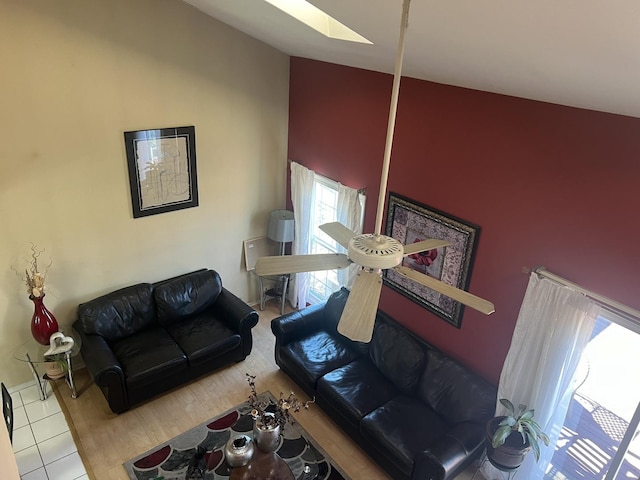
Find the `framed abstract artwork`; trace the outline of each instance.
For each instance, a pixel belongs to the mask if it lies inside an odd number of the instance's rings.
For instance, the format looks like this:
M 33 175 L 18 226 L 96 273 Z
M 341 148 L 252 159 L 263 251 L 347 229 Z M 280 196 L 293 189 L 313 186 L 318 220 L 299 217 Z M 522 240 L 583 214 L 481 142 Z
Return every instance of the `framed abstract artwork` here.
M 470 223 L 423 204 L 411 200 L 391 192 L 388 197 L 386 225 L 386 234 L 406 245 L 430 238 L 445 240 L 451 243 L 450 246 L 410 255 L 404 258 L 402 265 L 432 277 L 460 289 L 466 290 L 469 283 L 472 265 L 480 228 Z M 383 280 L 385 284 L 437 315 L 456 327 L 460 328 L 464 305 L 446 296 L 397 273 L 392 269 L 384 270 Z
M 178 127 L 124 132 L 134 219 L 135 218 L 198 206 L 198 195 L 196 161 L 195 126 Z

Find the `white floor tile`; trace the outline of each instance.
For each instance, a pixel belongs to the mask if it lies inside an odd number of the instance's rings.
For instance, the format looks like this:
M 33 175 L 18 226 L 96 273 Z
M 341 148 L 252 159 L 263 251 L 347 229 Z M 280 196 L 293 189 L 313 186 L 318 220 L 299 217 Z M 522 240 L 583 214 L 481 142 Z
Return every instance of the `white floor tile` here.
M 18 452 L 25 449 L 35 445 L 36 441 L 32 432 L 30 425 L 26 425 L 13 431 L 12 446 L 14 452 Z
M 74 480 L 86 473 L 84 466 L 78 453 L 76 452 L 45 466 L 49 479 L 50 480 Z
M 40 395 L 39 390 L 37 385 L 34 385 L 19 391 L 22 399 L 22 403 L 25 405 L 36 401 L 40 401 Z M 47 392 L 49 396 L 53 395 L 50 388 L 48 386 L 48 381 L 47 384 Z
M 29 421 L 26 415 L 25 409 L 22 405 L 18 407 L 13 406 L 14 418 L 14 431 L 19 428 L 23 427 L 29 424 Z
M 21 475 L 21 480 L 48 480 L 48 477 L 44 467 L 43 467 L 24 475 Z
M 18 407 L 22 407 L 23 405 L 22 399 L 19 391 L 15 391 L 15 392 L 10 393 L 11 399 L 12 397 L 13 407 L 14 409 Z
M 44 466 L 38 450 L 35 445 L 31 447 L 20 451 L 15 454 L 16 460 L 18 466 L 19 472 L 22 475 L 33 471 Z
M 31 426 L 35 440 L 39 443 L 69 430 L 66 420 L 63 413 L 59 412 L 31 424 Z
M 24 406 L 28 418 L 30 423 L 36 422 L 61 411 L 61 408 L 55 395 L 51 395 L 44 401 L 39 401 L 30 403 Z
M 87 474 L 85 474 L 81 476 L 74 480 L 89 480 L 89 478 Z
M 45 465 L 49 464 L 68 455 L 77 451 L 77 449 L 72 436 L 70 432 L 66 432 L 44 441 L 37 444 L 39 450 L 43 461 Z

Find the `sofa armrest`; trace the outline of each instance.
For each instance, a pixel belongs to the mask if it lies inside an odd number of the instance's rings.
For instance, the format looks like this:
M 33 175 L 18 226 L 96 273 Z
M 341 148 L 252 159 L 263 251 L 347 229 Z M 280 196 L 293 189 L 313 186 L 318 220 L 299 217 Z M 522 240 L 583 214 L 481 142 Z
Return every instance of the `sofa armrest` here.
M 81 351 L 81 355 L 88 370 L 96 385 L 100 387 L 104 393 L 112 411 L 118 413 L 125 411 L 129 408 L 125 377 L 122 367 L 105 339 L 98 335 L 85 333 L 76 322 L 74 328 L 80 336 L 82 342 Z
M 104 338 L 98 335 L 89 335 L 79 332 L 82 339 L 82 344 L 81 351 L 83 359 L 95 383 L 99 386 L 111 386 L 116 378 L 124 385 L 124 375 L 122 367 Z
M 308 307 L 302 310 L 283 315 L 272 320 L 271 325 L 271 329 L 276 338 L 278 345 L 285 345 L 294 340 L 310 334 L 323 328 L 325 323 L 324 312 L 324 303 L 319 303 Z
M 413 480 L 440 480 L 453 478 L 465 468 L 480 454 L 484 447 L 484 430 L 481 425 L 470 422 L 464 422 L 456 425 L 448 432 L 431 448 L 417 455 L 414 463 Z
M 258 319 L 258 313 L 245 302 L 225 288 L 222 288 L 221 293 L 211 307 L 217 317 L 221 319 L 231 328 L 241 333 L 248 331 L 252 328 L 257 325 Z
M 244 359 L 251 353 L 252 347 L 252 336 L 251 329 L 257 325 L 259 318 L 258 313 L 244 301 L 223 287 L 219 296 L 211 307 L 217 318 L 225 322 L 231 328 L 240 334 L 242 345 L 242 355 Z

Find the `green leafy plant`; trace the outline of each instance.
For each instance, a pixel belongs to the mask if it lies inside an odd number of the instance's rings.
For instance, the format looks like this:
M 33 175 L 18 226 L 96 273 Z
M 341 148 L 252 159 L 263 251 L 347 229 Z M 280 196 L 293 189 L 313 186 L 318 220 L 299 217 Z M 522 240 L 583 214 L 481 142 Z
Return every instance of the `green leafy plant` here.
M 64 376 L 68 373 L 69 369 L 68 363 L 65 354 L 52 354 L 44 356 L 47 363 L 55 364 Z
M 492 447 L 497 448 L 505 443 L 507 439 L 511 434 L 516 432 L 521 435 L 523 444 L 529 443 L 532 449 L 537 462 L 540 456 L 540 448 L 539 441 L 542 441 L 547 447 L 549 444 L 549 437 L 542 430 L 540 426 L 534 419 L 534 409 L 530 409 L 525 405 L 519 404 L 517 413 L 512 402 L 504 398 L 499 401 L 507 410 L 509 414 L 501 421 L 492 438 Z

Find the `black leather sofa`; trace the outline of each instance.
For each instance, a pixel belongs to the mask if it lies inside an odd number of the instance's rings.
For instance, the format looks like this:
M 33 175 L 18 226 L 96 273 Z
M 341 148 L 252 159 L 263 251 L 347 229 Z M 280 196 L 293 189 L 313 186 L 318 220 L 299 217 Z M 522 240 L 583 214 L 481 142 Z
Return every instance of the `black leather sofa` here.
M 271 328 L 276 338 L 275 359 L 281 370 L 291 377 L 309 396 L 315 396 L 318 405 L 375 461 L 394 479 L 433 480 L 451 479 L 463 471 L 483 451 L 485 422 L 493 417 L 497 393 L 495 387 L 413 334 L 379 310 L 371 344 L 354 342 L 339 334 L 336 328 L 349 292 L 344 288 L 331 296 L 327 302 L 279 317 L 272 321 Z
M 123 288 L 82 304 L 78 308 L 78 318 L 73 326 L 82 339 L 81 354 L 95 383 L 101 388 L 113 413 L 120 413 L 141 402 L 179 385 L 232 363 L 244 360 L 252 349 L 252 329 L 258 322 L 258 313 L 222 286 L 221 278 L 216 271 L 203 269 L 152 284 L 142 283 Z

